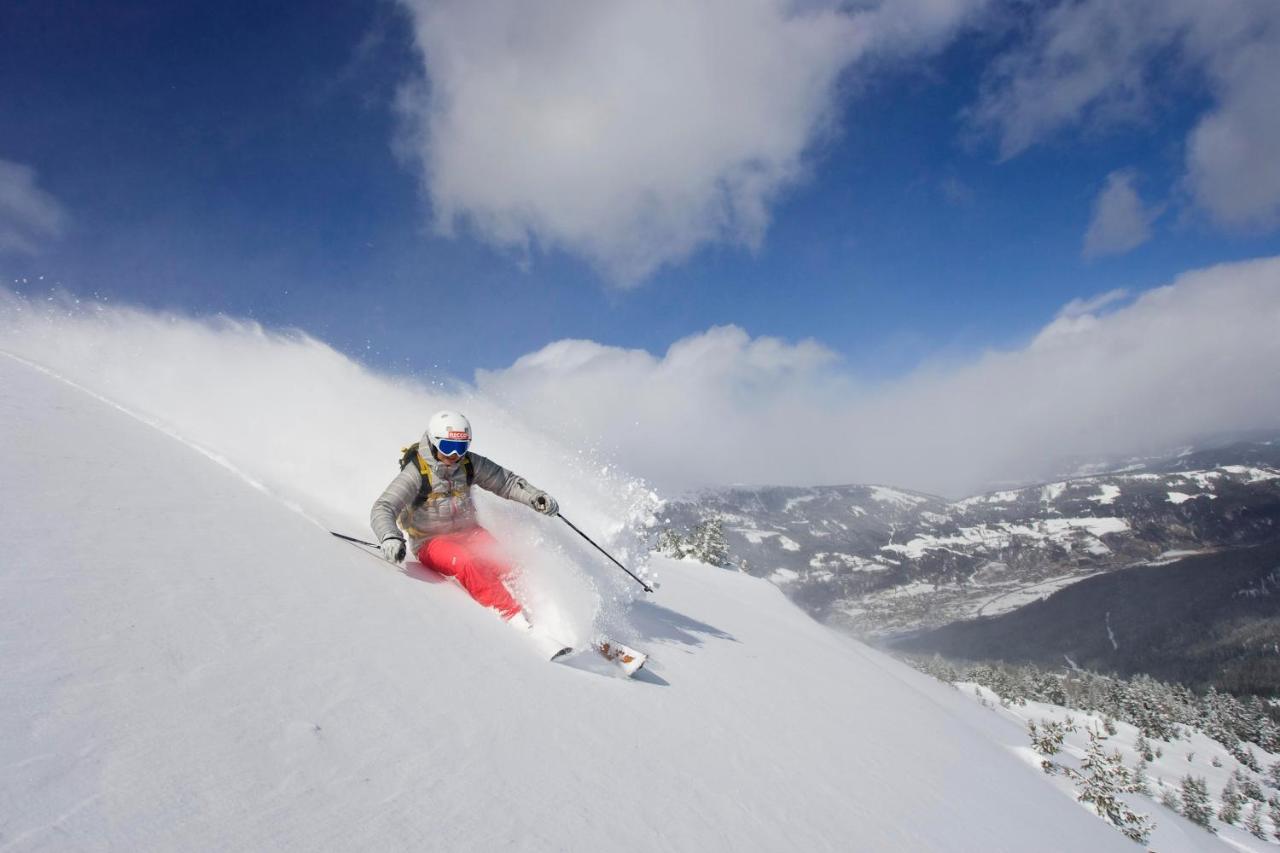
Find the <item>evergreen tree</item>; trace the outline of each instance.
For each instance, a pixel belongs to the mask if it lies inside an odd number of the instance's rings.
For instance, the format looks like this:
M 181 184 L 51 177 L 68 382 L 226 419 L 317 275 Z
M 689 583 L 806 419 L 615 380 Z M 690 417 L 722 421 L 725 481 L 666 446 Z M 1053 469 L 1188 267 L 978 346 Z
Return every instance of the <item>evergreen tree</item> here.
M 1273 836 L 1280 841 L 1280 798 L 1272 797 L 1268 802 L 1268 814 L 1272 824 L 1273 830 Z
M 666 556 L 681 559 L 691 555 L 692 548 L 689 538 L 674 530 L 667 529 L 661 533 L 658 543 L 658 550 Z
M 728 545 L 724 535 L 722 519 L 718 515 L 705 519 L 695 530 L 692 537 L 690 556 L 712 566 L 726 567 L 730 564 Z
M 1280 788 L 1280 761 L 1277 761 L 1270 766 L 1268 770 L 1269 782 L 1272 787 L 1276 788 Z
M 1151 745 L 1144 734 L 1140 733 L 1135 743 L 1135 749 L 1143 760 L 1148 763 L 1154 760 L 1154 756 Z
M 1060 751 L 1067 733 L 1076 731 L 1074 724 L 1066 724 L 1051 720 L 1042 720 L 1040 726 L 1029 720 L 1028 725 L 1028 730 L 1032 745 L 1045 759 L 1041 761 L 1041 767 L 1046 773 L 1051 775 L 1061 767 L 1049 759 Z
M 1232 777 L 1235 781 L 1239 790 L 1242 800 L 1246 799 L 1257 801 L 1261 801 L 1265 800 L 1265 796 L 1261 788 L 1255 779 L 1245 774 L 1237 768 L 1233 773 Z
M 1234 778 L 1229 778 L 1221 794 L 1222 805 L 1218 813 L 1218 818 L 1228 824 L 1235 824 L 1240 818 L 1241 797 Z
M 1188 774 L 1182 780 L 1181 790 L 1182 808 L 1182 814 L 1193 822 L 1209 830 L 1214 831 L 1211 825 L 1212 812 L 1208 797 L 1206 781 L 1202 778 L 1197 778 Z
M 1256 837 L 1261 839 L 1265 839 L 1265 833 L 1262 826 L 1261 817 L 1262 804 L 1255 802 L 1250 808 L 1245 819 L 1245 826 L 1246 830 Z
M 1133 780 L 1118 751 L 1107 754 L 1103 747 L 1104 735 L 1092 728 L 1089 732 L 1090 745 L 1082 762 L 1080 771 L 1070 771 L 1077 785 L 1077 800 L 1091 804 L 1099 815 L 1107 819 L 1129 838 L 1140 843 L 1146 842 L 1153 827 L 1149 816 L 1136 814 L 1118 795 L 1133 790 Z
M 1141 794 L 1145 796 L 1151 796 L 1152 794 L 1147 773 L 1149 762 L 1144 756 L 1140 756 L 1133 775 L 1133 779 L 1132 792 Z
M 1177 813 L 1181 813 L 1180 802 L 1179 796 L 1174 791 L 1171 787 L 1167 787 L 1163 785 L 1162 779 L 1160 783 L 1161 788 L 1160 803 Z

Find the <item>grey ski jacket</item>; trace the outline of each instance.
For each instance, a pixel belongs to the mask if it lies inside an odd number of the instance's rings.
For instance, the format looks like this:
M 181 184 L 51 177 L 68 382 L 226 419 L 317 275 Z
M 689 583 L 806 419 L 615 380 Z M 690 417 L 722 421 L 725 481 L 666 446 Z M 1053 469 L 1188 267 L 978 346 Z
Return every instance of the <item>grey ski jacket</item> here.
M 423 542 L 434 536 L 464 530 L 478 526 L 475 507 L 463 464 L 445 466 L 427 452 L 424 457 L 430 470 L 431 490 L 426 501 L 416 508 L 412 505 L 422 484 L 422 475 L 415 463 L 406 464 L 373 505 L 370 518 L 372 528 L 379 542 L 390 536 L 402 537 L 401 529 L 408 535 L 412 553 L 416 553 Z M 508 499 L 532 506 L 533 499 L 542 493 L 522 478 L 485 457 L 470 452 L 475 485 Z

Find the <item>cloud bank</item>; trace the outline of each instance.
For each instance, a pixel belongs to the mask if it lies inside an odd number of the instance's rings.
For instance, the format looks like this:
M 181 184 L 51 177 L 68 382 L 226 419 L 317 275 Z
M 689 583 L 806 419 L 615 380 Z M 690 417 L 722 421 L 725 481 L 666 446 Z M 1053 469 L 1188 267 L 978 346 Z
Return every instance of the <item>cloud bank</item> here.
M 0 158 L 0 253 L 35 254 L 40 251 L 42 244 L 62 233 L 67 218 L 64 209 L 54 197 L 37 185 L 35 171 L 30 167 Z
M 1163 450 L 1211 432 L 1280 427 L 1280 387 L 1274 380 L 1280 345 L 1280 257 L 1195 270 L 1135 298 L 1119 290 L 1069 303 L 1023 347 L 925 368 L 902 378 L 873 385 L 861 381 L 821 342 L 754 337 L 733 326 L 717 327 L 676 342 L 661 356 L 577 339 L 555 342 L 498 371 L 477 373 L 474 385 L 406 380 L 376 374 L 309 337 L 225 319 L 205 321 L 129 309 L 27 300 L 0 290 L 0 349 L 46 366 L 212 453 L 328 523 L 363 528 L 369 505 L 390 478 L 399 448 L 417 438 L 431 412 L 446 407 L 468 412 L 477 428 L 477 448 L 557 495 L 574 518 L 625 551 L 636 546 L 634 524 L 651 497 L 637 474 L 668 495 L 700 486 L 737 483 L 806 485 L 873 481 L 957 497 L 997 481 L 1032 480 L 1057 474 L 1063 459 Z M 564 554 L 577 547 L 499 501 L 488 509 L 510 538 L 537 552 L 536 540 L 550 538 Z
M 1217 223 L 1234 228 L 1270 228 L 1280 224 L 1280 111 L 1275 108 L 1274 80 L 1280 79 L 1280 5 L 1270 0 L 1127 0 L 1081 0 L 1059 3 L 1032 20 L 1029 36 L 997 59 L 987 71 L 981 96 L 968 117 L 976 126 L 995 134 L 1002 157 L 1009 158 L 1075 124 L 1096 127 L 1150 122 L 1171 96 L 1208 94 L 1212 101 L 1186 139 L 1183 188 Z
M 423 61 L 423 83 L 404 89 L 399 104 L 410 128 L 409 152 L 421 165 L 424 187 L 440 229 L 466 228 L 487 242 L 519 251 L 564 250 L 585 258 L 615 285 L 633 286 L 662 265 L 678 262 L 708 242 L 757 247 L 768 227 L 770 205 L 806 173 L 806 154 L 831 126 L 841 74 L 859 57 L 914 55 L 939 48 L 982 6 L 985 0 L 891 0 L 856 11 L 834 2 L 793 3 L 786 0 L 713 0 L 709 2 L 523 3 L 500 0 L 401 0 L 410 14 Z
M 569 441 L 614 455 L 668 491 L 711 484 L 879 482 L 957 496 L 991 483 L 1052 476 L 1065 458 L 1145 452 L 1225 430 L 1280 427 L 1280 388 L 1273 378 L 1280 356 L 1280 257 L 1193 271 L 1124 305 L 1123 291 L 1071 302 L 1021 350 L 988 353 L 967 363 L 933 366 L 879 387 L 859 384 L 821 344 L 751 337 L 738 327 L 718 327 L 677 342 L 662 356 L 585 341 L 560 341 L 521 359 L 505 370 L 477 374 L 478 389 Z

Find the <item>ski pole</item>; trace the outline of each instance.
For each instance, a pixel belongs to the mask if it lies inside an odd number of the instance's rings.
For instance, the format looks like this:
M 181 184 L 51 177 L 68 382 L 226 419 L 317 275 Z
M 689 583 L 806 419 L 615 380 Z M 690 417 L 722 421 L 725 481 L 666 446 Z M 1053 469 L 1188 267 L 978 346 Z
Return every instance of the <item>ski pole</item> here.
M 583 538 L 592 545 L 627 574 L 639 583 L 647 593 L 654 593 L 653 589 L 595 542 L 565 517 L 557 512 L 558 517 Z
M 373 548 L 380 549 L 380 545 L 364 540 L 356 538 L 333 531 L 328 531 L 334 536 L 341 539 L 354 543 L 368 546 Z

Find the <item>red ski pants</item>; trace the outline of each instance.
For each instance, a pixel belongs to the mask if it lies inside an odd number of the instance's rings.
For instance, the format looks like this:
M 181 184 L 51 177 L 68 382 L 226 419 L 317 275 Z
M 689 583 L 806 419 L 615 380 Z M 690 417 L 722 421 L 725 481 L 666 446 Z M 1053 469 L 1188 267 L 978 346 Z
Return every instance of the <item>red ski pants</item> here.
M 421 564 L 442 574 L 456 579 L 479 604 L 497 609 L 504 619 L 509 619 L 522 610 L 505 585 L 504 580 L 511 572 L 511 567 L 502 560 L 497 542 L 484 528 L 476 527 L 468 530 L 436 536 L 422 544 L 417 555 Z

